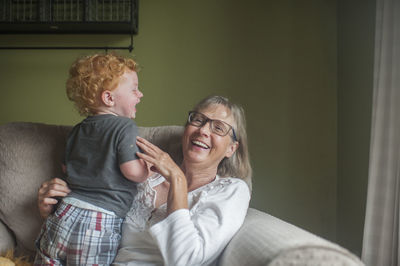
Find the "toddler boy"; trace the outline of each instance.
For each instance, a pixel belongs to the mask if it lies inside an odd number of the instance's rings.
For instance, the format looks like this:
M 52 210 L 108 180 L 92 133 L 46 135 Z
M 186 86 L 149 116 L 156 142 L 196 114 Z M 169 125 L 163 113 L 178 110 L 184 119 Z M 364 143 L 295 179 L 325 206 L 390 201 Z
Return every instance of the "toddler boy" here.
M 63 169 L 66 174 L 65 179 L 71 191 L 69 195 L 61 200 L 54 214 L 47 218 L 36 243 L 37 249 L 35 265 L 110 265 L 116 254 L 121 236 L 121 227 L 123 220 L 131 205 L 136 192 L 136 184 L 145 181 L 148 175 L 148 169 L 146 163 L 137 157 L 136 138 L 138 134 L 137 126 L 133 120 L 136 114 L 136 107 L 143 95 L 138 88 L 137 66 L 135 62 L 131 59 L 111 54 L 97 54 L 79 59 L 71 66 L 66 88 L 68 97 L 76 106 L 81 115 L 88 116 L 73 128 L 67 140 Z

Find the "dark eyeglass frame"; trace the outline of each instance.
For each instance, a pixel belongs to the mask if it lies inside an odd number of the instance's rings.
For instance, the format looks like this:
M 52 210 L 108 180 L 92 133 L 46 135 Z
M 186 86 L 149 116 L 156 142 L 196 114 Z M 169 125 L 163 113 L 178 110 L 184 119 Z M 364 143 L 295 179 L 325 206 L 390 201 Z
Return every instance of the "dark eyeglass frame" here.
M 200 128 L 204 126 L 208 122 L 210 122 L 210 128 L 212 132 L 220 136 L 225 136 L 230 132 L 228 131 L 232 130 L 232 136 L 231 136 L 234 141 L 237 141 L 237 137 L 234 129 L 231 125 L 223 121 L 219 120 L 211 119 L 209 118 L 205 115 L 199 112 L 195 111 L 189 111 L 188 115 L 188 119 L 187 122 L 191 125 Z M 224 134 L 223 135 L 219 133 L 214 130 L 213 123 L 214 121 L 222 123 L 229 127 L 229 130 Z M 194 121 L 191 121 L 191 117 L 195 114 L 198 114 L 205 118 L 204 119 L 201 125 L 197 125 L 192 122 Z

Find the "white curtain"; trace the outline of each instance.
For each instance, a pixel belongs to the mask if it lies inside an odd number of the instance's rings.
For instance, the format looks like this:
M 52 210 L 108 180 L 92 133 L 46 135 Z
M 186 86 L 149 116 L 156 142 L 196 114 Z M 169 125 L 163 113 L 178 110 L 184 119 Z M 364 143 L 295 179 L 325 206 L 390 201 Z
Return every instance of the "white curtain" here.
M 362 257 L 367 266 L 400 266 L 400 229 L 399 209 L 400 205 L 400 0 L 377 0 L 375 52 L 374 71 L 374 85 L 373 108 L 370 155 L 369 178 L 367 202 Z

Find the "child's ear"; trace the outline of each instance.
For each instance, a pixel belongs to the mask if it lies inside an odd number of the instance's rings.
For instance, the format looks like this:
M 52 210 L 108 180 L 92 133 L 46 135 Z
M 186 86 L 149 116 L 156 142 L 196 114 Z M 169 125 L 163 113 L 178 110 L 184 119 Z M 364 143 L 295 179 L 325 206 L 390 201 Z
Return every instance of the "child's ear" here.
M 113 106 L 114 104 L 114 100 L 112 92 L 108 90 L 106 90 L 102 92 L 101 97 L 102 102 L 107 106 Z

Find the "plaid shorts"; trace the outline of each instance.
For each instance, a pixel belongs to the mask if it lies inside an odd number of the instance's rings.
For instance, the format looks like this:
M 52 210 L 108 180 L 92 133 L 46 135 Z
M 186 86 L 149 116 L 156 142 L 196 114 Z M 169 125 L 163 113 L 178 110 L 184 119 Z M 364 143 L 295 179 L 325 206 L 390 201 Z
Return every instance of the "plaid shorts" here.
M 48 217 L 43 225 L 39 236 L 36 242 L 37 253 L 35 259 L 34 265 L 110 265 L 114 259 L 116 255 L 121 237 L 121 228 L 123 220 L 119 217 L 100 212 L 79 208 L 61 201 L 55 213 Z

